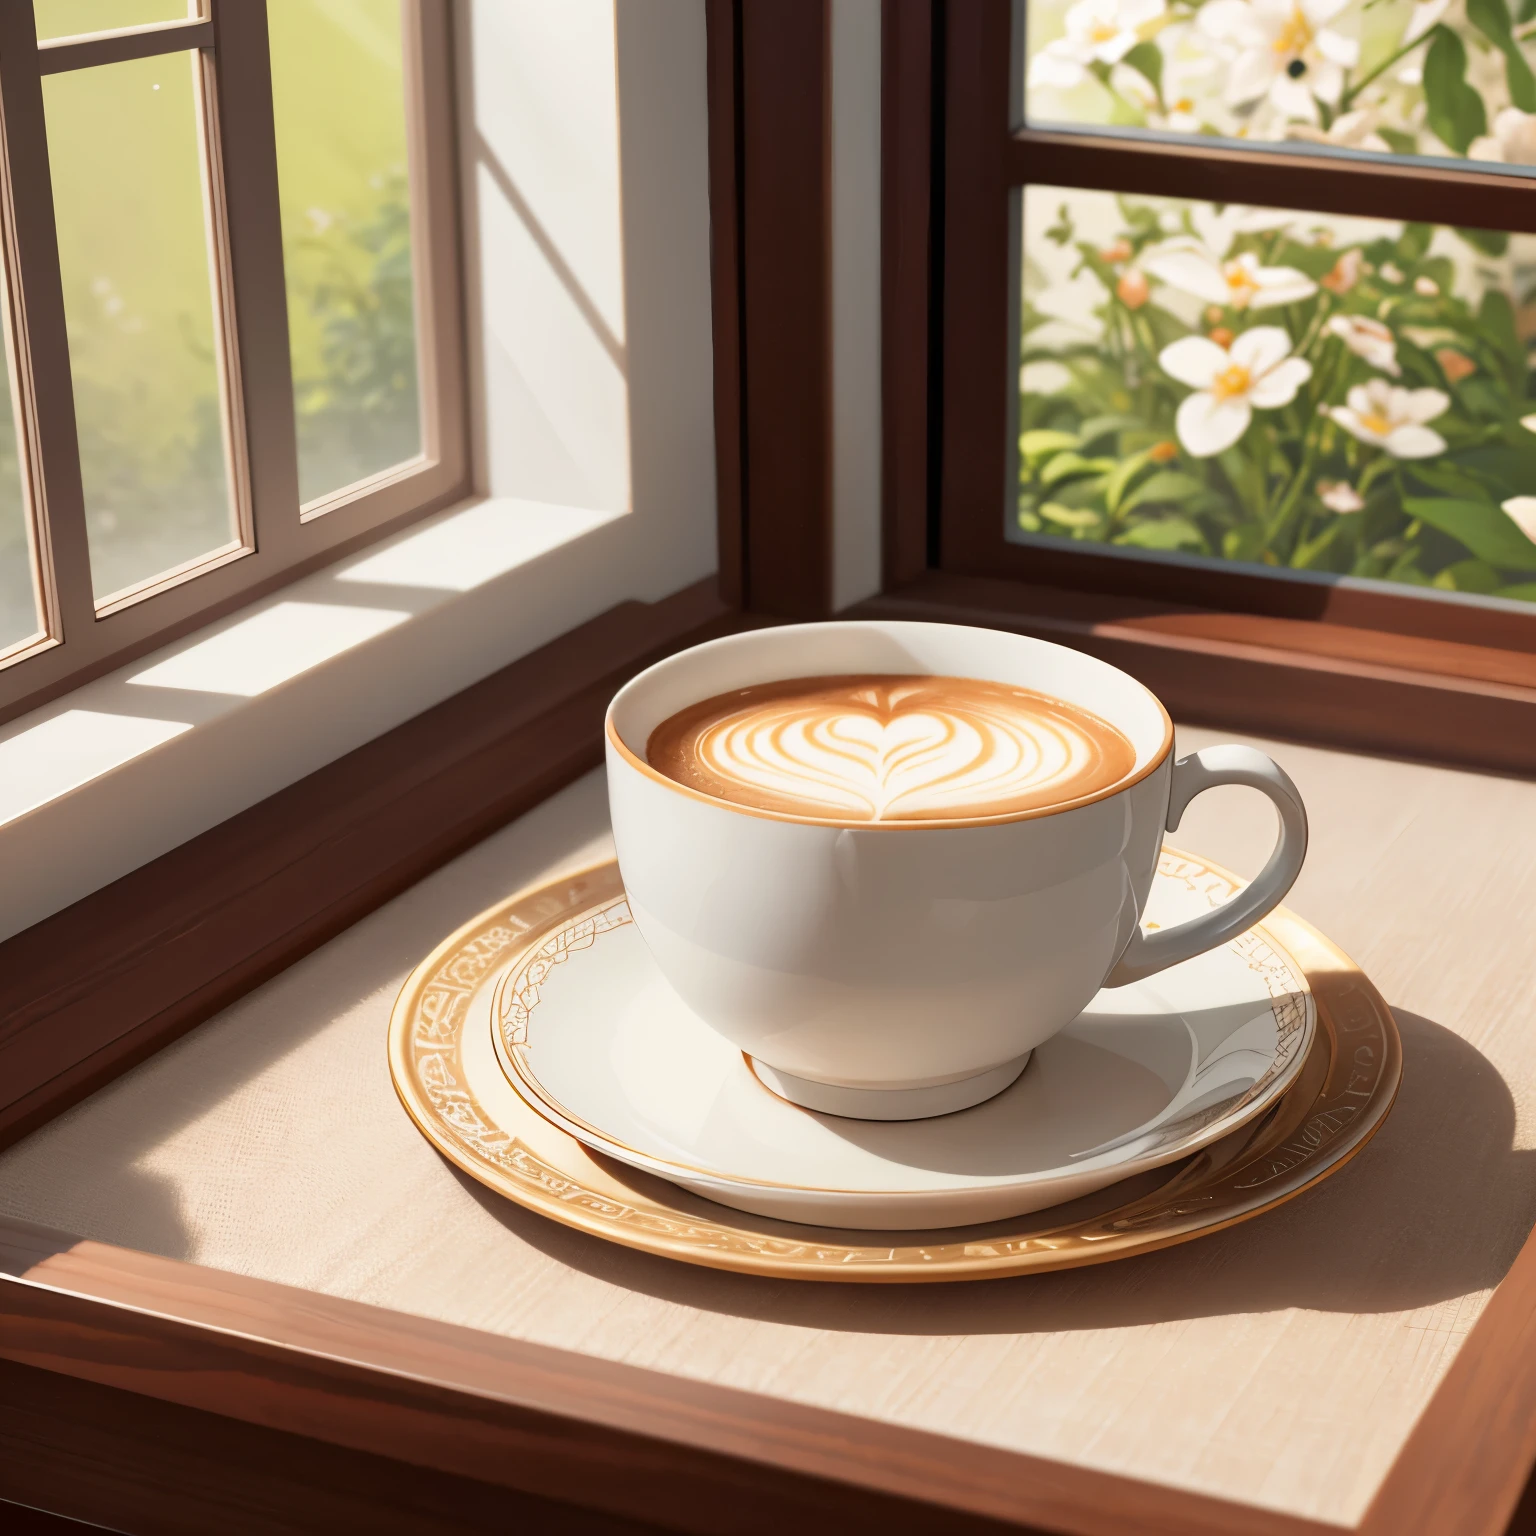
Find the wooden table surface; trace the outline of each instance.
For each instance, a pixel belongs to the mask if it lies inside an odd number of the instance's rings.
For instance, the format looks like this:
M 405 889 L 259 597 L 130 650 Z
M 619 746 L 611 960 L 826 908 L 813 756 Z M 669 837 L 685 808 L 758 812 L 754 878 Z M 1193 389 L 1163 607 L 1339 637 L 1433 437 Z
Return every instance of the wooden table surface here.
M 1312 813 L 1312 851 L 1289 903 L 1352 954 L 1395 1006 L 1406 1050 L 1402 1097 L 1379 1137 L 1334 1180 L 1258 1220 L 1179 1248 L 1095 1268 L 967 1285 L 873 1288 L 771 1282 L 685 1266 L 600 1243 L 509 1205 L 447 1167 L 416 1133 L 394 1097 L 383 1055 L 388 1011 L 409 968 L 446 933 L 515 887 L 600 859 L 610 850 L 601 775 L 581 780 L 77 1108 L 0 1155 L 0 1214 L 138 1249 L 515 1337 L 1343 1524 L 1357 1521 L 1536 1218 L 1532 1097 L 1536 1089 L 1536 992 L 1531 959 L 1536 917 L 1536 784 L 1291 745 L 1259 742 L 1293 773 Z M 1226 788 L 1198 799 L 1173 842 L 1251 876 L 1265 857 L 1274 818 L 1253 794 Z M 1181 728 L 1180 750 L 1231 737 Z

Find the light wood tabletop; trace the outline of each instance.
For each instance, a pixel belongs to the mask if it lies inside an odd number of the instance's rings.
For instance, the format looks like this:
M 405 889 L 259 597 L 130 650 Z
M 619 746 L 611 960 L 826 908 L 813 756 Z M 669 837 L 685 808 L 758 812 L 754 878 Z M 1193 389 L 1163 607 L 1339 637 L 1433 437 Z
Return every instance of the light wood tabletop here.
M 1358 1521 L 1536 1219 L 1536 1039 L 1530 939 L 1536 925 L 1536 784 L 1282 743 L 1256 742 L 1292 772 L 1310 809 L 1312 850 L 1288 904 L 1349 952 L 1395 1007 L 1406 1060 L 1400 1100 L 1379 1136 L 1332 1181 L 1249 1223 L 1171 1250 L 1081 1270 L 962 1285 L 870 1288 L 769 1281 L 696 1268 L 606 1245 L 506 1203 L 444 1164 L 405 1117 L 390 1083 L 384 1049 L 388 1011 L 409 969 L 445 934 L 513 889 L 603 858 L 610 850 L 602 776 L 584 778 L 0 1157 L 0 1213 L 89 1238 L 530 1341 L 1344 1525 Z M 1275 818 L 1256 794 L 1226 788 L 1200 798 L 1171 842 L 1251 876 L 1267 854 Z M 1233 737 L 1209 730 L 1180 729 L 1180 751 Z

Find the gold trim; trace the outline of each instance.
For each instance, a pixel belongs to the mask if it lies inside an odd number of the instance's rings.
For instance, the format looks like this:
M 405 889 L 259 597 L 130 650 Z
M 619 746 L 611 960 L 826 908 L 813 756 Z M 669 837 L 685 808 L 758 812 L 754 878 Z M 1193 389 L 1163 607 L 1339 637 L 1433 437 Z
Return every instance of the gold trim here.
M 606 738 L 627 764 L 664 787 L 708 805 L 749 816 L 792 824 L 876 831 L 944 830 L 1012 824 L 1069 812 L 1128 791 L 1155 772 L 1169 756 L 1174 744 L 1174 726 L 1166 709 L 1155 694 L 1143 688 L 1163 717 L 1164 737 L 1162 745 L 1144 767 L 1093 793 L 1056 804 L 989 816 L 968 818 L 850 821 L 842 818 L 805 816 L 756 807 L 712 796 L 665 776 L 631 750 L 620 737 L 613 722 L 613 704 L 609 707 L 604 726 Z
M 511 896 L 450 935 L 408 977 L 391 1016 L 388 1044 L 392 1077 L 405 1110 L 442 1156 L 485 1185 L 524 1207 L 588 1234 L 661 1256 L 732 1271 L 785 1278 L 868 1283 L 977 1279 L 1074 1267 L 1166 1247 L 1233 1225 L 1285 1202 L 1339 1170 L 1370 1140 L 1391 1108 L 1401 1078 L 1401 1042 L 1389 1009 L 1370 982 L 1338 947 L 1283 907 L 1271 912 L 1265 924 L 1306 975 L 1318 1009 L 1314 1043 L 1296 1079 L 1264 1116 L 1171 1168 L 1157 1189 L 1096 1214 L 1066 1219 L 1051 1211 L 965 1230 L 883 1234 L 798 1226 L 732 1211 L 595 1154 L 520 1101 L 510 1124 L 495 1124 L 465 1083 L 458 1051 L 473 995 L 506 963 L 593 899 L 595 870 Z M 1212 864 L 1190 860 L 1216 878 L 1232 878 Z
M 586 871 L 594 890 L 587 906 L 569 915 L 536 945 L 529 943 L 505 966 L 491 999 L 490 1020 L 494 1049 L 503 1074 L 518 1094 L 563 1129 L 583 1132 L 598 1149 L 639 1161 L 644 1170 L 665 1178 L 694 1177 L 763 1190 L 790 1190 L 837 1196 L 873 1195 L 873 1191 L 731 1176 L 634 1146 L 575 1113 L 543 1084 L 524 1057 L 531 1015 L 539 1000 L 538 992 L 549 972 L 576 952 L 591 947 L 601 935 L 633 923 L 616 861 Z M 1177 1156 L 1186 1156 L 1236 1130 L 1263 1111 L 1263 1103 L 1278 1079 L 1293 1077 L 1298 1069 L 1297 1048 L 1308 1042 L 1314 1023 L 1306 1003 L 1311 993 L 1303 970 L 1274 937 L 1258 924 L 1225 946 L 1234 949 L 1268 989 L 1278 1037 L 1276 1058 L 1262 1076 L 1232 1102 L 1204 1111 L 1202 1125 L 1178 1120 L 1160 1128 L 1165 1152 L 1170 1140 L 1185 1144 Z M 1208 864 L 1165 849 L 1159 861 L 1159 875 L 1181 881 L 1217 907 L 1234 898 L 1244 883 L 1230 876 L 1216 876 Z M 1049 1180 L 1049 1174 L 1012 1180 L 1001 1177 L 977 1190 L 1016 1183 L 1021 1189 Z M 762 1091 L 778 1098 L 758 1076 L 751 1058 L 742 1052 L 753 1080 Z

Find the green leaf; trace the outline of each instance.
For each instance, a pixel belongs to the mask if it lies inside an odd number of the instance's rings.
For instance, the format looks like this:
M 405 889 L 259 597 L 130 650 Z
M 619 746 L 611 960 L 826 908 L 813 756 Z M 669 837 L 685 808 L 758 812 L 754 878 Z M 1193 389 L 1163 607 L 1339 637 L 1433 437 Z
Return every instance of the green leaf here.
M 1122 515 L 1139 506 L 1157 502 L 1177 502 L 1199 493 L 1204 489 L 1203 482 L 1191 476 L 1177 471 L 1161 471 L 1151 476 L 1134 490 L 1119 509 Z
M 1086 448 L 1090 446 L 1100 438 L 1110 434 L 1136 429 L 1144 425 L 1138 418 L 1122 414 L 1106 414 L 1089 418 L 1082 422 L 1080 428 L 1081 447 Z
M 1536 80 L 1513 35 L 1511 17 L 1503 0 L 1467 0 L 1466 8 L 1468 19 L 1504 53 L 1506 78 L 1512 103 L 1524 112 L 1536 112 Z
M 1147 449 L 1125 458 L 1109 476 L 1105 489 L 1105 505 L 1112 516 L 1117 513 L 1120 500 L 1133 478 L 1149 464 L 1151 450 Z
M 1122 57 L 1122 62 L 1140 73 L 1153 87 L 1161 100 L 1163 56 L 1157 46 L 1149 41 L 1141 41 L 1134 46 Z
M 1248 522 L 1224 534 L 1222 542 L 1222 554 L 1229 559 L 1250 562 L 1258 561 L 1265 542 L 1265 530 L 1258 522 Z
M 1474 555 L 1494 566 L 1506 569 L 1536 571 L 1536 544 L 1529 540 L 1502 509 L 1489 502 L 1432 498 L 1404 497 L 1402 506 L 1406 512 L 1458 540 Z
M 1536 602 L 1536 583 L 1523 583 L 1500 588 L 1494 595 L 1503 598 Z
M 1055 502 L 1049 502 L 1040 507 L 1040 515 L 1052 523 L 1072 529 L 1083 529 L 1095 527 L 1102 521 L 1101 514 L 1091 509 L 1074 509 Z
M 1429 128 L 1456 153 L 1463 156 L 1473 141 L 1487 132 L 1487 119 L 1482 97 L 1466 81 L 1466 51 L 1461 39 L 1443 24 L 1435 27 L 1432 41 L 1424 62 L 1423 81 Z
M 1509 237 L 1507 232 L 1457 227 L 1456 233 L 1473 248 L 1489 256 L 1496 257 L 1504 255 L 1507 250 Z
M 1527 369 L 1525 345 L 1521 337 L 1513 307 L 1507 295 L 1496 289 L 1489 289 L 1484 295 L 1478 309 L 1478 326 L 1486 339 L 1499 353 L 1503 360 L 1509 384 L 1517 391 L 1522 391 Z
M 1034 430 L 1021 433 L 1019 446 L 1021 454 L 1027 462 L 1034 464 L 1050 455 L 1066 450 L 1076 449 L 1081 446 L 1081 440 L 1076 434 L 1053 430 Z
M 1416 262 L 1426 255 L 1434 233 L 1434 225 L 1418 222 L 1406 224 L 1397 244 L 1397 255 L 1400 260 Z M 1452 35 L 1452 40 L 1457 48 L 1461 47 L 1459 40 Z
M 1485 501 L 1491 499 L 1491 487 L 1476 474 L 1449 462 L 1414 461 L 1409 471 L 1414 479 L 1453 499 L 1462 500 Z
M 1474 559 L 1457 562 L 1441 570 L 1432 580 L 1431 585 L 1441 589 L 1487 595 L 1496 591 L 1500 586 L 1502 579 L 1498 571 L 1486 561 Z
M 1056 485 L 1068 479 L 1084 475 L 1105 473 L 1117 467 L 1115 460 L 1099 458 L 1086 459 L 1074 451 L 1068 450 L 1055 454 L 1040 472 L 1040 483 L 1047 487 Z
M 1414 135 L 1403 131 L 1379 126 L 1376 131 L 1389 145 L 1393 152 L 1400 154 L 1410 154 L 1416 152 L 1417 143 Z
M 1165 551 L 1188 548 L 1204 551 L 1207 543 L 1198 528 L 1184 518 L 1172 517 L 1165 519 L 1141 523 L 1115 538 L 1114 543 L 1118 545 Z

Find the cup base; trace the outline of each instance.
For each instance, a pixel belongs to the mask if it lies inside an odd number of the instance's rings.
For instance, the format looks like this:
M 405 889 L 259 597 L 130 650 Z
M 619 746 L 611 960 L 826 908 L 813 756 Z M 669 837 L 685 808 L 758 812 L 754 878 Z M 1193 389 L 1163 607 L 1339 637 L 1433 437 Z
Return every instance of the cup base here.
M 865 1120 L 892 1121 L 928 1118 L 968 1109 L 999 1094 L 1017 1079 L 1031 1059 L 1032 1051 L 1016 1059 L 970 1077 L 931 1086 L 897 1089 L 870 1089 L 841 1086 L 802 1078 L 780 1071 L 755 1058 L 747 1057 L 754 1074 L 770 1091 L 796 1105 L 814 1112 Z

